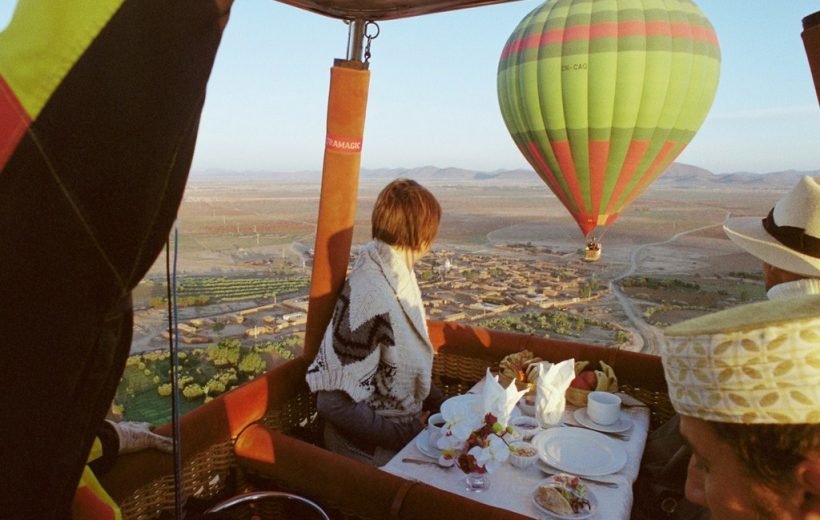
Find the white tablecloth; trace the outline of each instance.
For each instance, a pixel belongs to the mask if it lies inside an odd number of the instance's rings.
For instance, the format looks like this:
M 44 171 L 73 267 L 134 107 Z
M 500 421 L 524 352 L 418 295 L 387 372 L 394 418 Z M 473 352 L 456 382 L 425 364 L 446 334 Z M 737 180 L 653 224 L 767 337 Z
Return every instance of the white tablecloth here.
M 465 475 L 458 467 L 444 468 L 432 465 L 422 465 L 402 462 L 402 458 L 429 459 L 418 449 L 415 438 L 381 469 L 395 475 L 411 480 L 422 482 L 447 491 L 497 507 L 513 511 L 534 518 L 544 517 L 531 501 L 532 494 L 538 483 L 548 477 L 537 468 L 538 463 L 526 469 L 518 469 L 507 462 L 489 476 L 490 488 L 480 493 L 466 491 L 464 481 Z M 627 463 L 618 473 L 594 478 L 619 483 L 617 489 L 586 482 L 588 487 L 598 499 L 599 511 L 593 518 L 610 520 L 629 519 L 633 501 L 632 485 L 637 477 L 649 427 L 649 410 L 643 407 L 623 408 L 624 416 L 633 421 L 629 440 L 613 439 L 624 447 L 627 454 Z M 564 422 L 577 424 L 573 417 L 575 407 L 568 405 L 564 415 Z M 628 396 L 624 396 L 624 403 L 635 402 Z

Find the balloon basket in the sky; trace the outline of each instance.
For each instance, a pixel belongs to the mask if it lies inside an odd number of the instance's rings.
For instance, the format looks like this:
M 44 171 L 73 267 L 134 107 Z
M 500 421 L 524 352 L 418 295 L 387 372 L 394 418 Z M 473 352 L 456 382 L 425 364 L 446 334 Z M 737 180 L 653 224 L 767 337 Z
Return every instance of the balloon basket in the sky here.
M 520 151 L 577 222 L 585 237 L 596 227 L 605 228 L 667 168 L 689 143 L 706 117 L 716 93 L 720 64 L 720 51 L 715 30 L 697 6 L 689 0 L 605 0 L 549 0 L 526 15 L 512 33 L 500 56 L 497 81 L 499 104 L 506 125 Z
M 602 245 L 597 241 L 594 240 L 587 242 L 587 243 L 584 249 L 584 260 L 589 262 L 593 262 L 599 260 L 601 256 L 602 252 Z

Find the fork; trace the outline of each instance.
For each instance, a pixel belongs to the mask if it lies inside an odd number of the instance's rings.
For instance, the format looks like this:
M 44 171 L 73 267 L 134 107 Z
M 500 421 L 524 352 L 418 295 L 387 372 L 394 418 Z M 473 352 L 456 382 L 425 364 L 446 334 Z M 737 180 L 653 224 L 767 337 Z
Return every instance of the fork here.
M 584 481 L 594 484 L 602 486 L 611 488 L 615 488 L 619 487 L 618 483 L 614 482 L 598 480 L 590 478 L 584 477 L 579 476 L 578 478 Z M 539 461 L 536 465 L 540 471 L 548 475 L 557 475 L 563 472 L 548 466 L 544 462 Z

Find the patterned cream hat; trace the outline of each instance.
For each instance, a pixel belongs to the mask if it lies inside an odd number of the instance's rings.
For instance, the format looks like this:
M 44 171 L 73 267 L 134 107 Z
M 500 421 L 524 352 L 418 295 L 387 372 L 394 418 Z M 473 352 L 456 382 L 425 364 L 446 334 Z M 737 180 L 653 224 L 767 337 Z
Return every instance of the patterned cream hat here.
M 661 353 L 672 404 L 680 414 L 716 422 L 774 424 L 820 423 L 820 294 L 745 305 L 682 322 L 666 329 Z

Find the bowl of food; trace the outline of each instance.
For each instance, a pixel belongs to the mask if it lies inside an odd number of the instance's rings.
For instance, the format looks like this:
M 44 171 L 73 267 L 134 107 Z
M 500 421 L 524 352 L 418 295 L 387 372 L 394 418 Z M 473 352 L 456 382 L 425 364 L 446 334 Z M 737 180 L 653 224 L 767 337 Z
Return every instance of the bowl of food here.
M 539 482 L 532 496 L 533 503 L 540 511 L 552 517 L 564 520 L 580 520 L 588 518 L 594 514 L 598 507 L 596 497 L 583 483 L 580 478 L 567 474 L 557 474 Z
M 523 441 L 518 441 L 510 444 L 510 452 L 509 459 L 512 465 L 519 468 L 526 468 L 533 464 L 538 458 L 538 452 L 534 445 L 529 442 Z
M 537 420 L 533 417 L 524 415 L 513 418 L 509 421 L 514 430 L 520 432 L 522 440 L 529 441 L 540 429 Z

